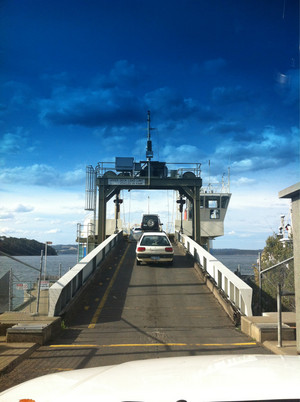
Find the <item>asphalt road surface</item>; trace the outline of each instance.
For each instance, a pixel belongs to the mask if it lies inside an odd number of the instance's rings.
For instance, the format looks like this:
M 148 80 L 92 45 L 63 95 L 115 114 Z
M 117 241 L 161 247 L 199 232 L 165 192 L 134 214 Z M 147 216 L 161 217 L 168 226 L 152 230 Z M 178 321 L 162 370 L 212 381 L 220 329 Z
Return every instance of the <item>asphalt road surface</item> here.
M 58 338 L 52 340 L 50 344 L 39 347 L 30 357 L 22 362 L 13 370 L 0 378 L 0 391 L 26 380 L 51 373 L 75 369 L 116 364 L 131 360 L 209 354 L 269 354 L 271 353 L 242 333 L 233 324 L 217 301 L 197 275 L 190 257 L 186 256 L 181 246 L 175 246 L 174 267 L 159 265 L 145 265 L 137 266 L 135 260 L 135 242 L 128 243 L 124 241 L 118 249 L 113 250 L 76 307 L 65 319 L 66 327 Z

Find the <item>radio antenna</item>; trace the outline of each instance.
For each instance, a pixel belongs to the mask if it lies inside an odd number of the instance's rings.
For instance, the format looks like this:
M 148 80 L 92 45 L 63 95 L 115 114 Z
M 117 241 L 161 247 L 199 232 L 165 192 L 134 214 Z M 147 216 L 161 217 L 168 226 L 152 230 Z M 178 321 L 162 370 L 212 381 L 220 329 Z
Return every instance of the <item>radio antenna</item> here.
M 153 157 L 152 143 L 151 138 L 151 130 L 152 130 L 151 126 L 150 111 L 148 111 L 147 114 L 148 129 L 147 144 L 146 155 L 147 161 L 151 161 L 151 160 Z

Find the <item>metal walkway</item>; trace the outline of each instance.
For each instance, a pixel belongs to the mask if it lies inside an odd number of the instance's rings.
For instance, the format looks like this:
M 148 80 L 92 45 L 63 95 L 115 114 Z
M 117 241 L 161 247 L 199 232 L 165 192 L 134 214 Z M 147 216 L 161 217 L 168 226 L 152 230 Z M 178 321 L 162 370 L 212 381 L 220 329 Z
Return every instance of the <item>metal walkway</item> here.
M 106 258 L 104 264 L 82 295 L 80 301 L 65 318 L 66 329 L 48 345 L 39 347 L 34 353 L 11 372 L 0 378 L 0 389 L 4 389 L 28 379 L 42 375 L 66 370 L 115 364 L 131 360 L 177 356 L 208 354 L 268 354 L 269 352 L 236 329 L 218 302 L 199 278 L 194 268 L 192 259 L 185 255 L 184 248 L 175 246 L 174 267 L 135 265 L 135 244 L 122 241 Z

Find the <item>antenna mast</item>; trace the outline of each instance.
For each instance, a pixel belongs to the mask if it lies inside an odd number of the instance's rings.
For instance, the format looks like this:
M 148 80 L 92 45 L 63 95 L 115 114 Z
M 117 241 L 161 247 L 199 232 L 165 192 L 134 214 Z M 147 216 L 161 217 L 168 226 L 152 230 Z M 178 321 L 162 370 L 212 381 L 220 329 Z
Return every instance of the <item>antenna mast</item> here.
M 151 160 L 153 157 L 152 143 L 151 138 L 151 128 L 152 130 L 150 123 L 150 111 L 148 111 L 147 114 L 148 129 L 147 144 L 146 155 L 147 161 L 151 161 Z

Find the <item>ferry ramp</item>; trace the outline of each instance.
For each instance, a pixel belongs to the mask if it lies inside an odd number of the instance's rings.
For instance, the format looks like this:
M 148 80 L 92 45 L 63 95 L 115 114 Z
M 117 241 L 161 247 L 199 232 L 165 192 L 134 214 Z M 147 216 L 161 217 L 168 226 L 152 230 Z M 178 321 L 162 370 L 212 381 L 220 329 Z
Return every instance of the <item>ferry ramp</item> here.
M 97 270 L 92 279 L 81 294 L 80 298 L 64 316 L 64 329 L 59 336 L 46 345 L 41 346 L 11 372 L 5 375 L 0 381 L 5 381 L 5 388 L 31 378 L 46 374 L 68 370 L 116 364 L 132 360 L 178 356 L 190 356 L 206 354 L 269 354 L 270 352 L 242 333 L 236 327 L 199 275 L 194 266 L 194 261 L 180 244 L 174 244 L 175 254 L 173 266 L 155 265 L 145 265 L 137 266 L 135 260 L 135 251 L 136 243 L 121 240 L 103 261 L 101 269 Z

